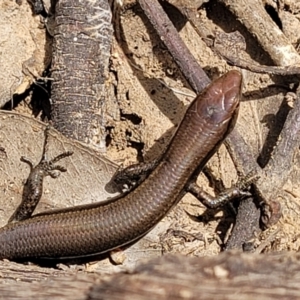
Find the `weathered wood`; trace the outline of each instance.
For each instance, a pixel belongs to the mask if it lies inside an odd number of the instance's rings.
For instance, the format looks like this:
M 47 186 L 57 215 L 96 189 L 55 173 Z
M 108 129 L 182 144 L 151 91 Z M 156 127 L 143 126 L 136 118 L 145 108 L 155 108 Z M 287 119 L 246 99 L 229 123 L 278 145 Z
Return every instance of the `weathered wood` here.
M 52 74 L 53 79 L 52 88 L 52 98 L 53 102 L 52 113 L 54 127 L 66 136 L 71 137 L 85 143 L 90 144 L 105 152 L 106 148 L 105 138 L 106 134 L 105 130 L 106 120 L 105 114 L 107 93 L 108 66 L 109 60 L 112 36 L 111 11 L 107 0 L 95 1 L 62 0 L 57 2 L 55 10 L 55 14 L 56 26 L 54 30 Z
M 108 299 L 112 300 L 123 299 L 137 300 L 150 299 L 252 299 L 258 297 L 263 300 L 272 299 L 299 299 L 300 295 L 299 275 L 300 267 L 300 255 L 283 253 L 270 255 L 249 254 L 234 252 L 225 252 L 217 256 L 192 258 L 181 256 L 169 255 L 151 260 L 138 266 L 134 271 L 107 276 L 79 271 L 74 274 L 74 269 L 59 270 L 55 269 L 42 269 L 36 266 L 28 266 L 4 261 L 0 263 L 0 295 L 5 299 L 27 299 L 31 298 L 42 299 Z
M 51 296 L 51 299 L 86 299 L 88 292 L 92 285 L 96 283 L 100 277 L 93 274 L 87 274 L 80 272 L 75 273 L 72 269 L 61 270 L 50 268 L 43 268 L 33 265 L 24 266 L 24 265 L 6 261 L 2 261 L 0 264 L 0 299 L 49 299 Z
M 107 281 L 93 287 L 88 299 L 120 299 L 124 300 L 164 299 L 236 299 L 242 300 L 259 298 L 264 300 L 269 299 L 300 299 L 300 290 L 298 274 L 300 270 L 299 254 L 257 255 L 250 255 L 234 252 L 225 252 L 216 257 L 189 258 L 178 256 L 166 256 L 149 262 L 140 266 L 131 274 L 119 274 L 112 277 Z

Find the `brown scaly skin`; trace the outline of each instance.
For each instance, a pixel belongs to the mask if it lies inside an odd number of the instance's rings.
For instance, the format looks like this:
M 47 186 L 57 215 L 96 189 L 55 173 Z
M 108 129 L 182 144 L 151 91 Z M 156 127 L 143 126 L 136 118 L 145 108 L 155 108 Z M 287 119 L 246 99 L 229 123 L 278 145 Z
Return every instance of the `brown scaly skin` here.
M 151 230 L 177 203 L 182 197 L 186 185 L 194 171 L 202 168 L 217 149 L 233 127 L 238 112 L 242 75 L 236 71 L 231 71 L 212 83 L 192 102 L 171 142 L 158 165 L 146 179 L 129 193 L 108 201 L 51 212 L 39 214 L 23 221 L 9 224 L 0 229 L 0 257 L 9 259 L 26 258 L 64 258 L 88 256 L 107 252 L 111 250 L 134 242 Z

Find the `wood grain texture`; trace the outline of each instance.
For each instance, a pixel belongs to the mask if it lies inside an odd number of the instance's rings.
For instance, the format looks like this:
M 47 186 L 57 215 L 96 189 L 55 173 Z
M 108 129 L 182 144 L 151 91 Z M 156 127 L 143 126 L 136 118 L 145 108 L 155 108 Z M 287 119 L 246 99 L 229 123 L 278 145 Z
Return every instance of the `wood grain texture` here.
M 258 298 L 263 300 L 276 299 L 299 299 L 300 295 L 299 277 L 300 265 L 300 255 L 284 253 L 269 255 L 245 254 L 237 252 L 224 252 L 218 256 L 208 257 L 189 258 L 184 256 L 167 255 L 144 263 L 129 272 L 107 276 L 79 271 L 69 270 L 45 269 L 42 273 L 37 266 L 26 266 L 18 264 L 5 262 L 0 262 L 0 291 L 2 299 L 27 299 L 31 297 L 38 299 L 87 299 L 91 300 L 102 299 L 118 300 L 173 299 L 235 299 L 248 300 Z

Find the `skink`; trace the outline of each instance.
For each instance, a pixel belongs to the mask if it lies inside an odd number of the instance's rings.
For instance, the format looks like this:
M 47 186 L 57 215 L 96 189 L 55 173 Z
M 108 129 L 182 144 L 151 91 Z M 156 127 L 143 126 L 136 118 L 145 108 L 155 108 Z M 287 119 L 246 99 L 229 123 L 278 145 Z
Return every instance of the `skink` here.
M 10 223 L 0 229 L 0 258 L 16 259 L 21 258 L 66 258 L 86 256 L 104 253 L 119 247 L 127 245 L 139 239 L 152 229 L 171 209 L 181 198 L 184 193 L 184 188 L 195 171 L 201 169 L 218 148 L 235 123 L 238 111 L 242 78 L 240 73 L 236 71 L 231 71 L 212 83 L 192 102 L 174 136 L 158 165 L 154 170 L 142 183 L 127 194 L 102 202 L 38 214 L 28 219 L 14 223 Z

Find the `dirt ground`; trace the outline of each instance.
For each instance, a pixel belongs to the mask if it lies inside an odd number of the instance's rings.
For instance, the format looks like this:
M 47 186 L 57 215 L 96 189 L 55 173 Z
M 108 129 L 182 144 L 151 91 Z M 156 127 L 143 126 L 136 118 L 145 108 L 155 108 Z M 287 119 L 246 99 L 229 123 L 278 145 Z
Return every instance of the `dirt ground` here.
M 105 184 L 119 165 L 127 166 L 138 161 L 149 161 L 159 156 L 165 148 L 179 123 L 188 105 L 195 95 L 162 42 L 138 4 L 133 1 L 125 1 L 115 28 L 115 37 L 112 44 L 110 72 L 107 84 L 116 91 L 107 102 L 107 116 L 108 142 L 106 152 L 100 155 L 95 150 L 66 139 L 57 133 L 51 135 L 54 141 L 49 152 L 54 155 L 63 149 L 81 151 L 79 156 L 64 160 L 69 171 L 54 181 L 50 178 L 45 179 L 45 189 L 39 211 L 48 209 L 92 202 L 109 196 L 104 189 Z M 0 6 L 0 77 L 0 104 L 7 111 L 21 113 L 24 117 L 4 112 L 0 114 L 0 146 L 5 148 L 8 157 L 0 156 L 1 181 L 0 186 L 2 195 L 1 200 L 0 222 L 3 226 L 21 199 L 22 183 L 28 175 L 28 166 L 18 161 L 21 155 L 29 156 L 35 162 L 39 161 L 43 140 L 42 113 L 32 112 L 32 91 L 40 88 L 38 79 L 42 77 L 51 56 L 51 38 L 48 34 L 40 16 L 33 16 L 30 4 L 23 0 L 20 5 L 10 0 L 2 0 Z M 82 265 L 67 269 L 72 273 L 74 269 L 108 274 L 136 266 L 142 260 L 168 253 L 179 253 L 189 256 L 210 256 L 218 254 L 222 248 L 222 242 L 230 229 L 234 217 L 229 209 L 209 211 L 188 193 L 163 221 L 141 241 L 113 260 L 124 264 L 112 264 L 109 258 L 96 264 Z M 296 76 L 285 76 L 262 74 L 240 69 L 244 77 L 241 106 L 237 125 L 244 138 L 257 157 L 268 141 L 279 139 L 275 128 L 281 128 L 287 114 L 286 102 L 299 81 Z M 300 221 L 299 154 L 297 149 L 294 158 L 294 165 L 287 182 L 274 196 L 282 205 L 282 216 L 278 223 L 265 231 L 258 238 L 258 243 L 265 242 L 264 252 L 288 251 L 297 252 L 300 245 Z M 246 40 L 245 56 L 262 65 L 274 65 L 272 58 L 252 35 L 224 5 L 213 0 L 198 9 L 199 17 L 211 33 L 240 31 Z M 178 30 L 181 37 L 212 81 L 233 68 L 197 34 L 191 23 L 174 7 L 165 2 L 165 9 Z M 272 1 L 262 1 L 269 14 L 284 33 L 289 44 L 299 51 L 300 31 L 300 6 L 297 0 L 282 1 L 282 7 L 277 14 Z M 237 180 L 237 174 L 230 157 L 223 145 L 216 155 L 210 160 L 209 165 L 217 179 L 222 180 L 227 187 Z M 201 174 L 198 180 L 210 194 L 214 192 L 205 176 Z M 194 236 L 189 240 L 174 236 L 175 231 L 184 231 Z M 91 179 L 97 176 L 98 188 Z M 276 188 L 277 183 L 273 182 L 268 186 Z M 2 277 L 3 283 L 12 280 Z M 92 170 L 83 169 L 90 164 Z M 13 103 L 8 101 L 16 94 Z M 64 272 L 67 267 L 60 265 Z

